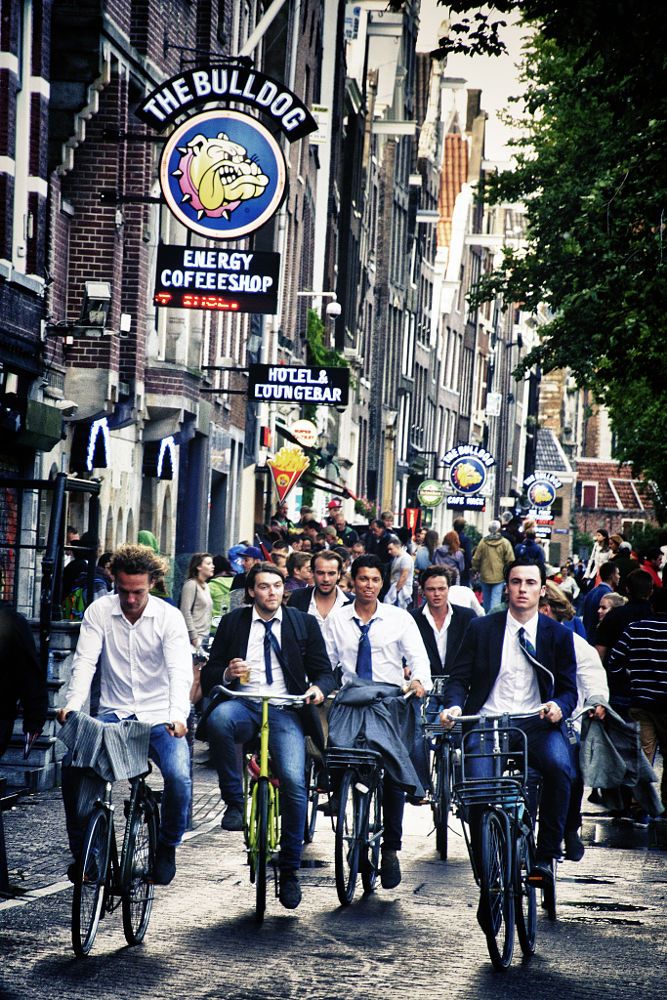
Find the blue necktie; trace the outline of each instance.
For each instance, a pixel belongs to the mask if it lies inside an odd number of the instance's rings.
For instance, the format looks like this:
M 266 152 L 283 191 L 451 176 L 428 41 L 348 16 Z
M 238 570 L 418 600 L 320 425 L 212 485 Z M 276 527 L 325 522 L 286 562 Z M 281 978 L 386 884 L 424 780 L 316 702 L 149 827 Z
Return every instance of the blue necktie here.
M 537 659 L 536 650 L 532 643 L 526 634 L 525 630 L 522 626 L 517 633 L 519 645 L 525 656 L 538 673 L 539 678 L 539 671 L 544 672 L 550 680 L 550 688 L 549 693 L 553 693 L 554 681 L 554 677 L 551 671 L 547 668 Z
M 355 617 L 353 618 L 360 630 L 360 635 L 357 658 L 356 670 L 359 677 L 366 680 L 372 681 L 372 660 L 370 640 L 368 634 L 369 630 L 375 619 L 366 624 L 362 624 L 360 620 Z
M 279 661 L 281 660 L 281 649 L 276 636 L 272 633 L 272 627 L 276 619 L 272 619 L 269 621 L 261 621 L 265 629 L 265 634 L 263 642 L 265 670 L 267 685 L 271 685 L 273 681 L 271 658 L 271 650 L 273 649 Z

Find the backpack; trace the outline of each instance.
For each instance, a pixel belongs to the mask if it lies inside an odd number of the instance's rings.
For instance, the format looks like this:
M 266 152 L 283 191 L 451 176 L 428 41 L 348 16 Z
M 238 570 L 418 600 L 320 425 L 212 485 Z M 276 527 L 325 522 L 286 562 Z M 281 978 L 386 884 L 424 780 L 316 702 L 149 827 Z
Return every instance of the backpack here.
M 75 587 L 66 595 L 61 604 L 64 619 L 72 621 L 82 621 L 86 607 L 85 602 L 85 587 L 80 585 Z

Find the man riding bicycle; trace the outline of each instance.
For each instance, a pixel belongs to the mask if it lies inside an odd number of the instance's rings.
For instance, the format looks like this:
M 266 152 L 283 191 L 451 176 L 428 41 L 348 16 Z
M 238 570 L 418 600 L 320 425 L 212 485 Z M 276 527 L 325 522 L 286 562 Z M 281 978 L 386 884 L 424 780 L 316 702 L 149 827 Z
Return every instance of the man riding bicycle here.
M 529 762 L 542 776 L 539 827 L 534 878 L 547 883 L 553 879 L 552 862 L 560 853 L 570 796 L 571 778 L 569 747 L 564 722 L 572 713 L 577 702 L 576 662 L 571 631 L 538 612 L 539 598 L 545 593 L 545 567 L 526 559 L 516 559 L 507 567 L 508 611 L 476 619 L 468 627 L 443 693 L 444 710 L 440 718 L 446 729 L 454 726 L 453 717 L 460 715 L 515 713 L 529 712 L 541 703 L 546 704 L 541 716 L 520 721 L 516 724 L 527 734 Z M 492 761 L 472 758 L 468 777 L 491 777 Z M 467 750 L 474 751 L 471 737 Z
M 65 705 L 56 715 L 62 724 L 71 711 L 81 711 L 90 694 L 93 679 L 98 671 L 100 692 L 97 716 L 100 721 L 110 723 L 134 719 L 152 724 L 149 755 L 157 764 L 164 779 L 160 832 L 153 880 L 158 884 L 169 884 L 176 874 L 175 849 L 180 843 L 187 826 L 192 792 L 189 750 L 184 738 L 190 706 L 189 694 L 192 681 L 191 650 L 184 619 L 178 609 L 149 594 L 154 581 L 165 573 L 165 562 L 147 546 L 127 544 L 117 548 L 109 567 L 115 580 L 116 593 L 96 600 L 85 611 L 73 662 L 72 673 L 65 695 Z M 87 817 L 79 815 L 81 768 L 63 766 L 62 789 L 70 847 L 76 860 L 81 848 Z M 75 870 L 73 864 L 68 871 L 70 878 Z
M 403 659 L 410 672 L 410 688 L 420 698 L 432 687 L 428 657 L 416 623 L 407 611 L 378 601 L 383 585 L 383 564 L 376 555 L 365 555 L 355 560 L 351 568 L 355 601 L 339 609 L 327 618 L 324 631 L 331 664 L 342 668 L 343 684 L 353 675 L 368 681 L 403 686 L 404 680 Z M 384 836 L 382 848 L 381 883 L 384 888 L 395 888 L 402 879 L 397 853 L 401 846 L 405 791 L 385 773 L 383 801 Z
M 277 565 L 261 561 L 250 569 L 246 582 L 246 596 L 253 604 L 232 611 L 221 619 L 213 644 L 209 660 L 202 670 L 202 688 L 205 695 L 217 684 L 263 694 L 269 689 L 276 694 L 269 706 L 269 746 L 273 767 L 280 781 L 282 819 L 279 897 L 284 907 L 294 910 L 301 902 L 301 889 L 298 878 L 307 805 L 305 778 L 305 734 L 311 735 L 321 744 L 322 736 L 316 713 L 309 705 L 300 710 L 280 703 L 281 694 L 301 695 L 312 705 L 320 704 L 335 685 L 319 626 L 312 616 L 282 605 L 284 590 L 283 578 Z M 230 699 L 216 705 L 207 717 L 206 731 L 213 760 L 218 772 L 221 795 L 227 806 L 221 828 L 231 831 L 243 830 L 243 787 L 236 747 L 253 739 L 258 733 L 261 721 L 261 701 Z

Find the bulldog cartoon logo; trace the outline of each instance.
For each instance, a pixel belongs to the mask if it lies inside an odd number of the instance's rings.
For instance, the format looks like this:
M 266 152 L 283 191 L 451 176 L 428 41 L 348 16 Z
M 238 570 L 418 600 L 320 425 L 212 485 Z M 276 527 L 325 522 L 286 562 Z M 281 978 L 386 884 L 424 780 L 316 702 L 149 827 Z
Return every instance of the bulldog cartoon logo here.
M 213 139 L 201 134 L 194 136 L 185 147 L 178 147 L 182 155 L 174 175 L 178 178 L 185 202 L 190 201 L 200 220 L 204 216 L 231 219 L 231 213 L 244 201 L 255 198 L 262 194 L 269 183 L 269 178 L 263 174 L 259 165 L 248 157 L 246 149 L 238 143 L 231 141 L 227 135 L 221 132 Z
M 274 138 L 260 122 L 248 115 L 232 111 L 215 111 L 197 115 L 178 127 L 167 142 L 161 159 L 160 180 L 163 193 L 172 212 L 187 228 L 213 239 L 238 239 L 263 225 L 277 210 L 285 192 L 286 174 L 284 157 Z

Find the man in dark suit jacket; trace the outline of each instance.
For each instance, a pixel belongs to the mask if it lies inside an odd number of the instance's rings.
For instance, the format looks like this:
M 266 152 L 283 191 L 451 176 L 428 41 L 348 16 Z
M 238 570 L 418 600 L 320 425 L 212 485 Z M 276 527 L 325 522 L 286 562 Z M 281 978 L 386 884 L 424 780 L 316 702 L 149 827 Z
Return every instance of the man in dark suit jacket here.
M 571 776 L 568 745 L 564 721 L 577 705 L 576 662 L 571 631 L 538 612 L 539 598 L 544 592 L 545 568 L 525 559 L 517 559 L 508 566 L 506 577 L 509 602 L 508 611 L 477 619 L 470 624 L 455 660 L 443 696 L 445 711 L 440 715 L 444 725 L 451 725 L 451 718 L 458 715 L 517 713 L 529 712 L 540 703 L 545 704 L 540 716 L 519 721 L 518 725 L 528 735 L 529 764 L 540 772 L 543 781 L 535 874 L 535 881 L 550 882 L 552 878 L 552 860 L 559 856 L 570 794 Z M 488 759 L 471 759 L 467 771 L 470 777 L 486 777 L 492 774 L 492 761 Z M 466 748 L 471 751 L 480 742 L 473 737 L 466 741 Z
M 282 830 L 280 860 L 280 901 L 289 909 L 295 908 L 301 902 L 301 890 L 298 879 L 307 802 L 305 783 L 305 756 L 304 733 L 319 725 L 313 706 L 321 703 L 334 686 L 334 678 L 318 623 L 312 616 L 281 605 L 284 591 L 282 575 L 275 565 L 263 562 L 252 567 L 248 574 L 245 591 L 254 604 L 233 611 L 223 617 L 217 630 L 208 663 L 202 670 L 202 690 L 206 695 L 216 683 L 235 688 L 243 682 L 246 693 L 265 693 L 268 688 L 275 691 L 276 703 L 269 706 L 269 744 L 273 766 L 281 783 Z M 261 719 L 261 701 L 231 698 L 217 705 L 208 716 L 206 728 L 213 760 L 218 771 L 221 794 L 228 807 L 221 822 L 224 830 L 242 830 L 243 790 L 236 746 L 251 740 L 259 730 Z M 303 694 L 310 704 L 302 710 L 280 705 L 280 694 Z M 301 717 L 312 712 L 309 720 Z
M 454 605 L 449 599 L 450 571 L 444 566 L 430 566 L 420 574 L 420 587 L 426 601 L 423 605 L 409 612 L 416 621 L 428 655 L 433 680 L 448 675 L 468 625 L 476 616 L 472 609 Z M 413 764 L 425 788 L 430 787 L 430 761 L 420 725 L 415 726 L 415 741 L 412 754 Z M 426 722 L 434 722 L 439 712 L 438 699 L 432 697 L 427 701 Z M 414 698 L 413 703 L 419 718 L 421 717 L 421 700 Z

